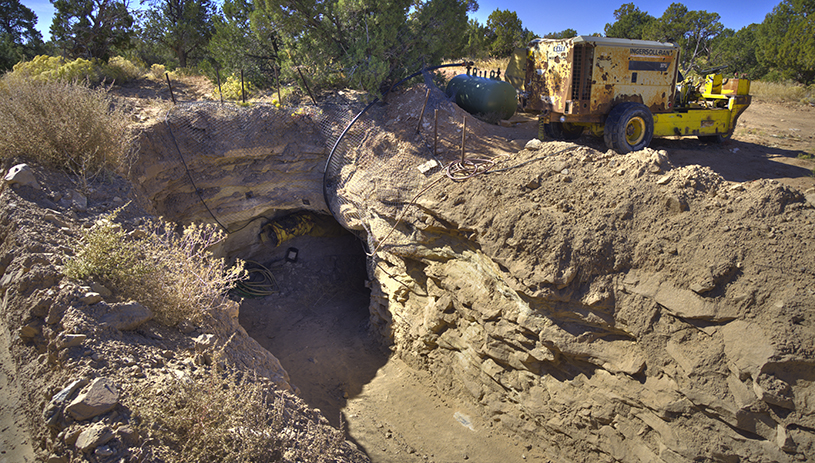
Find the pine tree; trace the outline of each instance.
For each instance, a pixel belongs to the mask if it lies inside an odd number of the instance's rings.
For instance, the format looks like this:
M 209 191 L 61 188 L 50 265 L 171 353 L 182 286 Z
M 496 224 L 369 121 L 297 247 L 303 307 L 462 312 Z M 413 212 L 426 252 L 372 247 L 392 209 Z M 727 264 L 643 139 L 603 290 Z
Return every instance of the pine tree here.
M 213 23 L 212 19 L 215 12 L 215 6 L 212 0 L 153 0 L 150 8 L 147 12 L 144 33 L 145 39 L 153 41 L 172 51 L 178 61 L 178 66 L 185 69 L 190 63 L 191 58 L 196 58 L 204 52 L 213 33 Z
M 648 24 L 656 19 L 647 13 L 642 11 L 632 3 L 621 5 L 618 9 L 614 11 L 614 16 L 616 20 L 614 23 L 606 24 L 604 30 L 606 37 L 633 39 L 642 39 L 644 31 Z
M 524 45 L 523 41 L 525 37 L 522 22 L 514 11 L 496 9 L 489 16 L 486 25 L 490 32 L 490 36 L 492 39 L 491 50 L 491 54 L 496 57 L 503 58 L 511 55 L 516 47 Z
M 127 48 L 134 33 L 133 24 L 133 19 L 125 2 L 114 0 L 52 0 L 56 12 L 50 30 L 53 39 L 59 49 L 70 58 L 102 59 L 107 60 L 114 48 Z
M 297 2 L 282 0 L 256 0 L 255 5 L 279 36 L 282 54 L 290 65 L 307 67 L 313 79 L 324 84 L 342 83 L 377 94 L 401 78 L 425 66 L 440 63 L 443 58 L 461 54 L 467 21 L 467 10 L 478 7 L 476 3 L 468 0 L 301 0 Z
M 35 29 L 37 18 L 36 14 L 17 0 L 0 0 L 0 71 L 10 70 L 19 61 L 31 58 L 41 51 L 43 46 L 41 33 Z
M 815 0 L 782 0 L 765 19 L 758 29 L 756 35 L 758 46 L 758 57 L 760 62 L 774 69 L 784 78 L 789 78 L 806 85 L 815 82 Z

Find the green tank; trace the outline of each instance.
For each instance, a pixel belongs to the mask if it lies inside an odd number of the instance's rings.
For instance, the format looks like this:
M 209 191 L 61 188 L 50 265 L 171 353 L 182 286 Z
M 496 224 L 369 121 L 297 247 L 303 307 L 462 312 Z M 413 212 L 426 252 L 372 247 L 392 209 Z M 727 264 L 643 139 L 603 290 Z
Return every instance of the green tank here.
M 446 88 L 446 94 L 450 97 L 454 97 L 456 102 L 461 108 L 474 115 L 488 115 L 495 114 L 501 119 L 509 119 L 515 113 L 517 106 L 517 96 L 515 88 L 507 82 L 464 74 L 460 74 L 451 79 Z

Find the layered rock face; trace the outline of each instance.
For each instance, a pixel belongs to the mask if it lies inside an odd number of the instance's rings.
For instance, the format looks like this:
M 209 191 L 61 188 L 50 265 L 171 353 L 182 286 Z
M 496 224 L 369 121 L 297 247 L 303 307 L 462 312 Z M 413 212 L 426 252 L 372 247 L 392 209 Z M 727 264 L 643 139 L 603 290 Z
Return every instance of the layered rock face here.
M 474 136 L 472 154 L 483 148 L 497 163 L 488 173 L 457 182 L 445 179 L 440 169 L 416 171 L 428 140 L 415 134 L 424 90 L 406 93 L 391 101 L 377 132 L 365 139 L 364 146 L 374 157 L 390 150 L 406 154 L 412 163 L 395 163 L 390 176 L 380 163 L 366 175 L 366 166 L 349 164 L 354 179 L 342 187 L 365 202 L 339 221 L 366 234 L 371 252 L 371 327 L 412 367 L 429 370 L 445 391 L 480 402 L 485 415 L 545 448 L 552 461 L 802 461 L 815 459 L 815 297 L 811 256 L 815 254 L 815 208 L 802 194 L 769 179 L 742 184 L 727 182 L 705 166 L 673 167 L 669 153 L 647 150 L 622 156 L 562 142 L 530 143 L 527 148 L 508 151 L 508 140 L 484 142 L 491 127 L 468 121 Z M 255 171 L 260 182 L 285 182 L 259 206 L 275 212 L 298 209 L 324 210 L 316 170 L 322 167 L 327 150 L 307 148 L 296 154 L 302 140 L 290 133 L 316 133 L 313 124 L 293 121 L 269 136 L 269 148 L 263 157 L 198 156 L 190 165 L 199 171 L 225 171 L 210 183 L 226 201 L 221 210 L 255 209 L 247 203 L 242 165 Z M 171 163 L 139 166 L 135 171 L 145 193 L 159 213 L 206 220 L 206 211 L 189 205 L 190 217 L 172 205 L 195 192 L 181 180 L 184 171 Z M 463 113 L 443 101 L 438 107 L 450 146 Z M 455 154 L 443 147 L 438 157 L 448 161 Z M 146 139 L 162 141 L 161 126 Z M 241 151 L 220 147 L 218 153 Z
M 139 149 L 129 174 L 142 205 L 150 212 L 173 221 L 219 223 L 230 235 L 224 252 L 250 255 L 258 250 L 255 242 L 265 218 L 270 219 L 297 210 L 308 210 L 328 214 L 322 191 L 323 170 L 328 150 L 319 128 L 312 119 L 313 110 L 294 112 L 267 106 L 244 108 L 213 103 L 200 103 L 173 108 L 165 117 L 141 129 L 137 142 Z
M 649 150 L 624 157 L 575 147 L 560 155 L 547 155 L 564 148 L 552 142 L 539 151 L 521 151 L 507 164 L 543 157 L 514 171 L 484 175 L 460 184 L 448 184 L 418 200 L 418 205 L 376 256 L 377 288 L 371 310 L 379 328 L 402 358 L 447 380 L 448 387 L 478 400 L 492 419 L 549 447 L 554 461 L 794 461 L 815 458 L 812 351 L 815 347 L 813 278 L 808 260 L 815 244 L 814 211 L 801 195 L 769 180 L 731 186 L 704 167 L 672 169 L 664 155 Z

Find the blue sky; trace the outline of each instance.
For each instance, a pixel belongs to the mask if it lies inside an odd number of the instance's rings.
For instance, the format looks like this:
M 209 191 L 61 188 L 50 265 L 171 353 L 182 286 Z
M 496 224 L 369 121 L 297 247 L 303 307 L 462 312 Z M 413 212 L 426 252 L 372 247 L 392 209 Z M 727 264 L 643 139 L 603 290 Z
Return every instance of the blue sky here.
M 498 0 L 479 0 L 479 11 L 470 15 L 484 25 L 490 13 L 497 9 L 515 11 L 522 22 L 524 27 L 539 35 L 570 29 L 574 29 L 580 34 L 588 35 L 596 32 L 603 33 L 605 24 L 614 21 L 613 11 L 631 0 L 606 1 L 594 0 L 548 2 L 539 0 L 528 1 Z M 781 0 L 719 0 L 715 2 L 699 0 L 678 1 L 692 10 L 702 10 L 719 13 L 721 23 L 726 27 L 736 30 L 753 23 L 761 23 L 774 7 L 779 4 Z M 37 29 L 41 31 L 45 40 L 50 37 L 49 30 L 54 14 L 54 8 L 48 0 L 22 0 L 22 4 L 33 10 L 38 16 Z M 647 12 L 652 16 L 659 17 L 673 1 L 670 0 L 632 1 L 641 10 Z
M 552 2 L 536 0 L 532 1 L 479 0 L 479 10 L 470 16 L 476 18 L 481 24 L 485 24 L 490 13 L 497 9 L 515 11 L 524 27 L 541 36 L 551 32 L 558 32 L 568 29 L 574 29 L 581 35 L 589 35 L 595 32 L 603 33 L 605 24 L 614 22 L 614 11 L 624 4 L 633 2 L 640 10 L 659 18 L 672 3 L 682 3 L 690 10 L 701 10 L 718 13 L 724 27 L 736 30 L 753 23 L 762 23 L 765 17 L 782 0 L 718 0 L 713 2 L 700 0 L 648 0 L 644 1 L 628 0 L 604 1 L 599 0 L 557 1 Z

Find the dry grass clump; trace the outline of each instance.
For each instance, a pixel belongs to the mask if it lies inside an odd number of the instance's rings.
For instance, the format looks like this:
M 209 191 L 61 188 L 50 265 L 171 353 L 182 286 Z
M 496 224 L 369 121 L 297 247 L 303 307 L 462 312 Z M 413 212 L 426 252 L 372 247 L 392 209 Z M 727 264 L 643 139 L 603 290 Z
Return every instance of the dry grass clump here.
M 123 165 L 128 155 L 132 140 L 129 118 L 122 108 L 113 106 L 105 88 L 92 89 L 84 85 L 59 80 L 49 81 L 37 81 L 8 74 L 0 82 L 0 155 L 4 159 L 22 159 L 52 168 L 60 169 L 77 176 L 85 183 L 105 170 L 114 170 Z
M 802 104 L 815 105 L 815 85 L 805 86 L 788 82 L 769 82 L 753 81 L 751 83 L 750 92 L 753 96 L 767 101 L 776 102 L 794 102 Z
M 152 310 L 158 322 L 172 327 L 182 320 L 200 322 L 208 310 L 217 310 L 227 302 L 226 293 L 244 274 L 242 263 L 228 269 L 223 259 L 214 258 L 208 248 L 223 238 L 222 233 L 213 226 L 190 225 L 180 233 L 175 232 L 174 225 L 159 221 L 150 223 L 136 233 L 127 234 L 114 220 L 122 209 L 118 209 L 85 231 L 75 257 L 66 262 L 64 270 L 66 276 L 77 281 L 95 279 L 107 285 L 123 299 L 137 300 Z
M 350 461 L 342 457 L 346 451 L 343 433 L 327 426 L 317 426 L 287 401 L 283 393 L 275 392 L 264 382 L 246 375 L 219 373 L 213 368 L 200 376 L 175 379 L 160 384 L 144 385 L 135 390 L 127 405 L 132 410 L 142 436 L 146 437 L 148 444 L 142 447 L 142 461 L 189 462 L 259 462 L 297 461 L 320 462 Z

